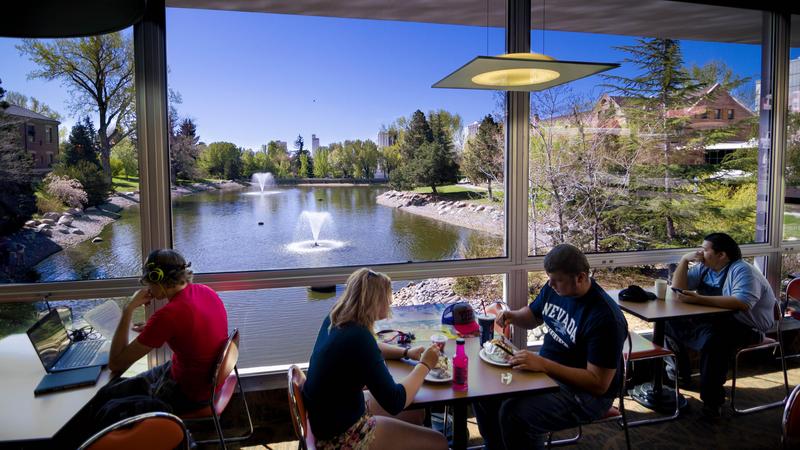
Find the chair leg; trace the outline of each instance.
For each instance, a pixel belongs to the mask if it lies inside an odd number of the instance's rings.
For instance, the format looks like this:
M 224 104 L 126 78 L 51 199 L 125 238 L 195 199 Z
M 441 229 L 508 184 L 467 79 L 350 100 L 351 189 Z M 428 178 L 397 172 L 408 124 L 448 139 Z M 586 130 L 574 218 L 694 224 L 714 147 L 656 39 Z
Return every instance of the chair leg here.
M 215 411 L 212 408 L 212 418 L 219 438 L 219 442 L 222 449 L 226 450 L 226 444 L 222 428 L 220 422 L 219 418 Z
M 234 370 L 236 375 L 239 392 L 241 396 L 248 422 L 249 427 L 248 431 L 245 435 L 231 439 L 229 441 L 233 440 L 235 441 L 244 440 L 250 438 L 253 434 L 254 428 L 249 408 L 239 375 L 238 368 L 234 365 Z
M 630 440 L 629 429 L 627 421 L 626 412 L 624 404 L 624 396 L 620 394 L 619 403 L 619 408 L 621 416 L 620 423 L 623 429 L 625 438 L 626 446 L 626 450 L 631 450 L 631 445 Z
M 786 395 L 782 400 L 755 406 L 749 408 L 739 409 L 735 406 L 735 384 L 738 366 L 738 360 L 739 352 L 737 352 L 734 367 L 731 397 L 731 407 L 735 414 L 747 414 L 781 406 L 785 403 L 788 398 L 789 394 L 788 376 L 786 370 L 785 360 L 781 357 L 782 368 L 784 379 L 784 383 Z M 779 341 L 778 348 L 782 357 L 783 354 L 783 350 Z
M 570 438 L 561 439 L 553 441 L 552 438 L 553 432 L 548 433 L 548 439 L 547 437 L 546 447 L 549 448 L 560 446 L 569 445 L 578 442 L 582 436 L 582 426 L 579 424 L 577 427 L 577 433 L 574 437 Z
M 652 424 L 674 420 L 678 418 L 680 414 L 680 405 L 679 377 L 676 376 L 674 385 L 675 399 L 675 408 L 674 413 L 670 416 L 659 417 L 650 419 L 643 419 L 630 422 L 626 422 L 628 427 L 634 427 Z M 676 372 L 679 368 L 676 356 L 675 365 L 676 363 Z

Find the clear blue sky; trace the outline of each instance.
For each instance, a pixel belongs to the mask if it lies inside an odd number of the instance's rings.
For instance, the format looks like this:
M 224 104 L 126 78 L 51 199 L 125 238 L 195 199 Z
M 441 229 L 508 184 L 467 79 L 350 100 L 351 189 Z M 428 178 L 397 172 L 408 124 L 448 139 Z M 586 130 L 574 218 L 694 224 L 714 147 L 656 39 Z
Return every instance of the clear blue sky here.
M 487 54 L 487 33 L 486 28 L 429 24 L 184 9 L 167 10 L 167 49 L 170 87 L 180 93 L 184 102 L 177 106 L 180 115 L 194 118 L 202 141 L 226 140 L 253 150 L 273 139 L 286 140 L 290 146 L 299 133 L 310 147 L 312 132 L 320 138 L 322 144 L 349 139 L 375 139 L 380 126 L 419 109 L 425 111 L 442 108 L 461 115 L 466 125 L 495 110 L 495 95 L 490 91 L 431 89 L 431 85 L 474 57 Z M 66 127 L 74 122 L 65 105 L 69 94 L 58 82 L 25 79 L 34 66 L 15 51 L 16 40 L 0 38 L 0 77 L 6 90 L 19 91 L 44 101 L 67 117 Z M 632 37 L 547 32 L 544 52 L 558 59 L 620 63 L 624 55 L 612 47 L 634 43 Z M 702 64 L 712 59 L 723 60 L 742 76 L 760 77 L 760 50 L 759 46 L 683 41 L 683 51 L 686 64 Z M 503 53 L 503 30 L 490 29 L 488 55 Z M 577 91 L 597 94 L 602 78 L 595 76 L 572 84 Z M 541 53 L 541 31 L 532 32 L 533 50 Z M 633 68 L 622 66 L 616 74 L 631 74 Z

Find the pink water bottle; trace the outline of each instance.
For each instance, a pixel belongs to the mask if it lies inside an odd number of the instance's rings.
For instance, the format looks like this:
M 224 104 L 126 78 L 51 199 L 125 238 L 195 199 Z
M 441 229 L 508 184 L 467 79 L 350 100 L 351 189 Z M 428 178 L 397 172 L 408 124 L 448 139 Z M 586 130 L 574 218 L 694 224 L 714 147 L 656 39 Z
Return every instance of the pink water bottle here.
M 466 341 L 462 338 L 458 338 L 456 341 L 457 347 L 455 356 L 453 360 L 453 383 L 452 388 L 456 391 L 468 391 L 468 357 L 466 354 L 464 345 Z

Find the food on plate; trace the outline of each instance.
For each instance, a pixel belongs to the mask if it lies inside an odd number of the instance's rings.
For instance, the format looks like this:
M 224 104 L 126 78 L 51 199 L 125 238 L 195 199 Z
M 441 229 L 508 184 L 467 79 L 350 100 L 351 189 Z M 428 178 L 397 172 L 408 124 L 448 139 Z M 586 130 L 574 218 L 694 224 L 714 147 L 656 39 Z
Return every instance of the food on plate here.
M 436 366 L 430 371 L 430 376 L 435 379 L 448 379 L 452 377 L 452 373 L 450 363 L 450 359 L 445 356 L 441 356 L 438 361 Z
M 501 338 L 496 338 L 489 341 L 484 344 L 484 354 L 493 361 L 500 363 L 508 363 L 516 350 L 511 343 Z

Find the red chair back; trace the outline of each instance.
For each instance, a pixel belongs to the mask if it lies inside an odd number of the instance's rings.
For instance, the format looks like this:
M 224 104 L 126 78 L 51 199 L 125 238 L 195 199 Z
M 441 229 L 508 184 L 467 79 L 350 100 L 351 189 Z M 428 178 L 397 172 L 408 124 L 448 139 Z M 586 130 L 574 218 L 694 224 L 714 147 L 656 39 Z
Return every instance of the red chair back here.
M 800 278 L 795 278 L 787 285 L 786 292 L 787 298 L 796 300 L 800 301 Z
M 288 371 L 288 398 L 291 418 L 296 436 L 299 439 L 301 448 L 305 448 L 311 450 L 315 450 L 315 440 L 311 431 L 304 403 L 302 391 L 306 380 L 306 376 L 298 366 L 292 365 Z
M 784 448 L 797 448 L 800 444 L 800 384 L 793 389 L 786 402 L 782 420 L 783 436 L 782 436 Z
M 116 423 L 99 432 L 79 448 L 83 450 L 136 450 L 140 449 L 155 450 L 172 450 L 181 446 L 187 448 L 186 432 L 182 421 L 173 415 L 166 413 L 145 413 Z
M 224 411 L 231 399 L 235 391 L 237 384 L 237 377 L 234 370 L 238 361 L 240 333 L 238 329 L 234 329 L 225 344 L 212 373 L 211 385 L 212 389 L 211 403 L 216 414 L 220 414 Z M 212 416 L 211 405 L 180 415 L 183 420 L 203 418 Z

